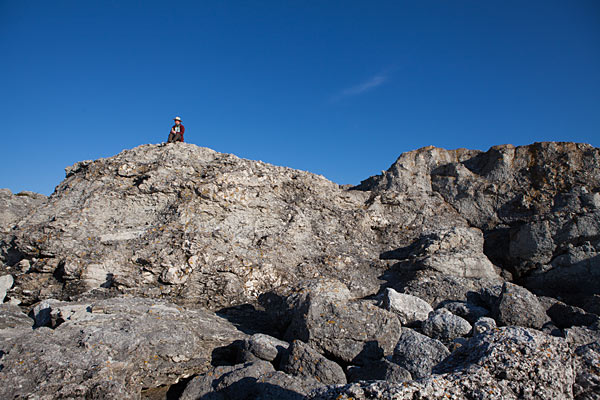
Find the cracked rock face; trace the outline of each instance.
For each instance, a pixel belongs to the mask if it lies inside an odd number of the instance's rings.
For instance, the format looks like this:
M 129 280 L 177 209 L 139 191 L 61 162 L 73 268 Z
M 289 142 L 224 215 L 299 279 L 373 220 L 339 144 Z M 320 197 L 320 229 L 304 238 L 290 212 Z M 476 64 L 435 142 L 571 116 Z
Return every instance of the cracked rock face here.
M 370 360 L 376 360 L 388 355 L 391 355 L 400 335 L 401 324 L 395 314 L 375 306 L 368 301 L 316 295 L 310 291 L 305 297 L 303 302 L 297 304 L 293 311 L 294 315 L 285 335 L 286 340 L 298 339 L 308 343 L 322 353 L 343 361 L 347 363 L 364 364 Z M 331 285 L 332 291 L 338 286 Z
M 527 146 L 495 146 L 486 152 L 461 149 L 451 151 L 430 147 L 402 154 L 389 170 L 349 189 L 314 174 L 239 158 L 189 144 L 143 145 L 106 159 L 80 162 L 66 169 L 66 177 L 51 197 L 0 190 L 0 330 L 0 398 L 229 399 L 378 398 L 599 399 L 598 364 L 600 284 L 600 150 L 580 143 L 538 143 Z
M 186 309 L 174 304 L 149 299 L 129 298 L 114 298 L 102 301 L 79 303 L 57 303 L 54 307 L 62 322 L 54 329 L 43 327 L 33 330 L 31 321 L 28 330 L 3 342 L 1 363 L 0 378 L 4 383 L 0 388 L 0 398 L 26 397 L 34 394 L 39 399 L 70 398 L 136 398 L 142 390 L 176 383 L 181 378 L 206 371 L 210 367 L 213 349 L 227 345 L 246 336 L 227 321 L 207 311 Z
M 536 331 L 523 328 L 510 327 L 475 336 L 435 368 L 436 375 L 419 380 L 400 384 L 382 381 L 369 382 L 325 387 L 314 392 L 311 398 L 316 400 L 337 399 L 415 399 L 442 399 L 446 398 L 463 399 L 483 398 L 488 399 L 568 399 L 573 398 L 574 371 L 568 346 L 563 339 L 552 337 Z M 586 380 L 581 389 L 592 387 L 596 382 Z M 595 357 L 590 354 L 586 360 Z
M 11 237 L 4 240 L 4 247 L 29 263 L 30 267 L 17 276 L 17 295 L 27 305 L 48 297 L 67 299 L 95 289 L 146 297 L 167 297 L 176 302 L 216 308 L 256 301 L 258 296 L 276 287 L 292 285 L 302 279 L 329 276 L 341 280 L 356 294 L 362 296 L 377 292 L 380 282 L 378 278 L 388 265 L 377 257 L 382 251 L 399 246 L 407 236 L 414 237 L 415 231 L 397 236 L 394 231 L 385 232 L 386 227 L 406 225 L 416 212 L 405 215 L 388 212 L 393 209 L 406 210 L 419 208 L 419 220 L 435 222 L 446 208 L 439 197 L 426 206 L 414 204 L 398 206 L 392 200 L 370 199 L 369 194 L 358 190 L 346 190 L 318 175 L 239 158 L 189 144 L 170 145 L 144 145 L 107 159 L 80 162 L 67 169 L 67 176 L 53 195 L 20 220 Z M 9 267 L 16 269 L 15 263 L 5 261 Z

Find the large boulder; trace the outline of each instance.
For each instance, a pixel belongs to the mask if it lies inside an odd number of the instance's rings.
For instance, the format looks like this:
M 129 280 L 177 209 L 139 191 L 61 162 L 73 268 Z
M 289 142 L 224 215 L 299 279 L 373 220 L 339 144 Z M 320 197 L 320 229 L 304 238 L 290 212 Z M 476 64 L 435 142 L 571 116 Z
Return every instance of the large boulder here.
M 554 300 L 549 307 L 546 308 L 546 313 L 559 328 L 569 328 L 573 326 L 589 326 L 600 321 L 600 317 L 595 314 L 587 312 L 583 309 Z
M 493 311 L 495 318 L 500 325 L 513 325 L 540 329 L 548 319 L 544 308 L 536 296 L 524 288 L 507 282 L 503 286 L 502 291 L 497 301 Z
M 464 319 L 451 313 L 451 312 L 444 308 L 432 312 L 422 326 L 422 331 L 428 336 L 446 343 L 451 341 L 456 338 L 465 336 L 469 334 L 472 328 L 471 324 Z
M 420 323 L 427 319 L 428 315 L 433 309 L 429 303 L 415 296 L 397 292 L 391 288 L 387 288 L 384 294 L 383 301 L 384 308 L 395 313 L 398 317 L 402 325 L 412 325 Z
M 394 350 L 393 361 L 411 373 L 415 379 L 426 377 L 431 374 L 432 368 L 448 356 L 450 353 L 444 344 L 437 340 L 428 337 L 409 328 L 402 328 L 402 334 Z
M 433 270 L 446 275 L 468 278 L 477 278 L 500 279 L 493 265 L 485 255 L 483 251 L 483 235 L 481 231 L 475 228 L 453 227 L 454 228 L 433 230 L 420 237 L 418 241 L 407 247 L 384 253 L 381 258 L 388 259 L 405 260 L 420 268 Z
M 475 336 L 464 345 L 460 347 L 434 369 L 434 373 L 447 374 L 446 379 L 459 382 L 463 386 L 477 375 L 490 379 L 490 384 L 474 387 L 478 392 L 482 393 L 495 383 L 499 387 L 504 388 L 506 398 L 515 398 L 523 396 L 544 399 L 573 398 L 574 374 L 571 355 L 568 345 L 563 339 L 547 335 L 536 330 L 519 327 L 505 327 Z
M 343 370 L 340 365 L 326 358 L 306 344 L 300 341 L 294 340 L 288 351 L 281 361 L 280 368 L 283 372 L 305 379 L 313 379 L 324 384 L 337 384 L 346 383 L 346 377 Z
M 335 359 L 350 363 L 361 364 L 369 360 L 377 360 L 386 355 L 391 355 L 399 337 L 401 324 L 395 314 L 377 307 L 367 300 L 353 300 L 341 295 L 343 289 L 335 290 L 339 285 L 332 284 L 332 290 L 327 291 L 333 295 L 329 296 L 319 295 L 319 291 L 308 291 L 300 300 L 296 300 L 293 319 L 285 334 L 285 339 L 289 341 L 297 339 L 307 343 L 320 352 L 329 355 Z
M 258 333 L 244 340 L 240 344 L 240 348 L 238 352 L 238 361 L 242 362 L 248 362 L 258 360 L 264 360 L 274 362 L 282 356 L 289 347 L 289 343 L 280 340 L 265 334 Z
M 404 269 L 404 265 L 392 268 L 394 288 L 400 292 L 418 297 L 431 304 L 434 309 L 442 306 L 450 301 L 467 301 L 475 294 L 486 288 L 498 286 L 499 282 L 494 279 L 488 279 L 484 278 L 478 279 L 465 278 L 442 274 L 431 270 L 419 270 L 415 271 Z
M 186 385 L 178 400 L 196 400 L 200 399 L 211 400 L 244 400 L 263 399 L 302 400 L 310 390 L 323 386 L 315 380 L 302 378 L 286 374 L 280 371 L 275 371 L 270 363 L 261 360 L 249 363 L 238 364 L 231 366 L 217 366 L 205 373 L 194 377 Z
M 208 311 L 187 309 L 162 301 L 133 298 L 115 298 L 91 302 L 62 304 L 54 311 L 64 316 L 64 321 L 53 329 L 43 327 L 26 332 L 1 343 L 2 363 L 3 367 L 0 371 L 0 398 L 28 397 L 51 398 L 97 398 L 118 399 L 139 397 L 142 390 L 172 385 L 182 378 L 208 370 L 213 360 L 213 351 L 246 336 L 227 321 Z

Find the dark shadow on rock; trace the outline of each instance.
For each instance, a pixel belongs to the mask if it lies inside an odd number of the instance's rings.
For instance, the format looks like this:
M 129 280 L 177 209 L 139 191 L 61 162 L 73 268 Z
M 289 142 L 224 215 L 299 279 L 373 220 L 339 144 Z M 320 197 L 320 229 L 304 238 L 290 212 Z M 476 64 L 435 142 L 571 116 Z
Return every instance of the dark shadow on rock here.
M 516 272 L 509 257 L 509 252 L 510 234 L 513 228 L 505 227 L 498 228 L 488 231 L 484 231 L 484 247 L 483 252 L 493 264 L 499 266 L 503 269 L 508 270 L 511 274 L 515 274 Z
M 242 340 L 236 340 L 230 344 L 225 346 L 218 347 L 213 350 L 211 354 L 211 365 L 216 366 L 235 365 L 237 360 L 237 356 L 240 350 L 241 350 Z
M 376 340 L 372 340 L 364 343 L 363 347 L 360 353 L 352 360 L 352 364 L 359 365 L 366 365 L 371 362 L 379 360 L 384 357 L 384 351 Z M 347 363 L 341 363 L 337 360 L 333 360 L 339 363 L 344 369 L 348 366 Z
M 262 400 L 298 400 L 305 399 L 304 395 L 295 391 L 273 384 L 264 382 L 260 382 L 253 378 L 248 377 L 240 380 L 229 386 L 223 391 L 226 396 L 224 397 L 230 400 L 252 400 L 258 398 Z M 214 393 L 210 393 L 201 397 L 202 400 L 214 400 L 215 398 Z
M 166 400 L 177 400 L 180 398 L 184 391 L 187 385 L 193 378 L 193 376 L 190 377 L 184 378 L 183 378 L 179 380 L 180 381 L 173 385 L 171 385 L 166 394 Z
M 409 259 L 411 255 L 418 254 L 432 239 L 433 235 L 422 235 L 411 243 L 410 245 L 398 248 L 393 250 L 382 252 L 379 257 L 382 260 L 404 260 Z
M 0 259 L 4 260 L 4 264 L 12 267 L 26 257 L 26 254 L 20 251 L 16 243 L 14 237 L 9 243 L 3 242 L 5 241 L 0 241 Z
M 257 333 L 262 333 L 277 337 L 280 335 L 277 322 L 270 313 L 264 310 L 258 309 L 253 304 L 243 304 L 224 308 L 217 311 L 216 314 L 232 323 L 241 331 L 250 335 Z
M 383 282 L 380 286 L 378 294 L 383 293 L 387 288 L 391 288 L 399 292 L 401 292 L 405 284 L 417 278 L 417 272 L 423 269 L 420 267 L 407 261 L 402 261 L 394 264 L 381 275 L 377 278 Z
M 557 267 L 543 273 L 530 275 L 522 285 L 537 295 L 541 295 L 559 298 L 566 303 L 580 307 L 585 301 L 587 297 L 600 294 L 600 255 L 597 255 L 567 266 Z

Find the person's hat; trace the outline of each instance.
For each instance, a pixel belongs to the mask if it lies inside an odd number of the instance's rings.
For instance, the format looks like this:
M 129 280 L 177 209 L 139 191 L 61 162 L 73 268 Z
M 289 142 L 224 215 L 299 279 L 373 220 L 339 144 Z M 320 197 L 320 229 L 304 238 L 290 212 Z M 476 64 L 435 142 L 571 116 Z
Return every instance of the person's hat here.
M 176 121 L 181 121 L 181 118 L 178 116 L 173 119 Z

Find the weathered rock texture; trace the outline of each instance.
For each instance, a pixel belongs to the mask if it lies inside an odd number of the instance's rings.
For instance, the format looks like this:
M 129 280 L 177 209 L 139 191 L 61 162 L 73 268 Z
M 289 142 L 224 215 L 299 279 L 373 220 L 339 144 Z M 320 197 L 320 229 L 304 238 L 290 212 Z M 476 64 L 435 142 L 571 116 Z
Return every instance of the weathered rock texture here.
M 542 143 L 519 147 L 504 145 L 483 151 L 424 148 L 401 155 L 387 171 L 354 187 L 339 186 L 318 175 L 239 158 L 190 144 L 143 145 L 106 159 L 80 162 L 66 169 L 66 178 L 50 197 L 0 190 L 0 314 L 0 398 L 124 398 L 299 399 L 309 395 L 318 398 L 443 398 L 447 394 L 456 398 L 599 398 L 598 355 L 600 296 L 600 150 L 586 144 Z M 324 389 L 325 384 L 349 380 L 386 379 Z
M 313 393 L 311 399 L 356 399 L 465 399 L 481 398 L 488 399 L 566 399 L 573 398 L 573 387 L 575 379 L 570 352 L 564 340 L 552 337 L 536 331 L 522 328 L 504 328 L 487 334 L 477 335 L 436 368 L 438 374 L 421 380 L 398 384 L 380 381 L 322 388 Z M 596 382 L 587 382 L 581 389 L 593 387 Z
M 40 399 L 69 398 L 111 398 L 118 399 L 139 397 L 141 391 L 175 383 L 181 378 L 206 371 L 213 360 L 213 351 L 246 336 L 227 321 L 207 311 L 185 309 L 176 305 L 150 299 L 124 298 L 115 298 L 94 302 L 60 303 L 54 305 L 53 312 L 60 324 L 53 329 L 44 327 L 34 330 L 30 328 L 27 332 L 3 341 L 0 380 L 6 384 L 0 385 L 0 398 L 25 398 L 33 394 Z

